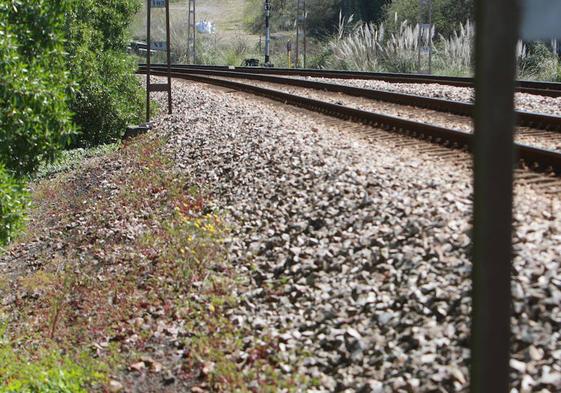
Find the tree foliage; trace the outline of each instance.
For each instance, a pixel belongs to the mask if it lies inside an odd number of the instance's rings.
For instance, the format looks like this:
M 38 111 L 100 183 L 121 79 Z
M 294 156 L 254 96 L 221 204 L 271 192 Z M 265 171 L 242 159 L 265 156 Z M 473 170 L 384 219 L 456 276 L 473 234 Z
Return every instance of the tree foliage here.
M 144 103 L 140 86 L 134 75 L 135 63 L 125 52 L 129 38 L 127 27 L 140 6 L 139 0 L 75 0 L 66 18 L 65 32 L 66 38 L 66 50 L 68 54 L 68 65 L 78 86 L 72 92 L 71 108 L 74 113 L 74 120 L 81 132 L 73 140 L 74 146 L 88 146 L 113 142 L 121 138 L 127 124 L 138 122 L 141 118 Z
M 340 8 L 343 16 L 348 18 L 352 15 L 357 19 L 366 22 L 380 22 L 384 16 L 384 8 L 391 0 L 339 0 Z
M 307 25 L 308 33 L 312 36 L 319 37 L 329 35 L 335 32 L 337 28 L 339 15 L 341 13 L 346 17 L 353 15 L 355 20 L 361 20 L 366 22 L 373 21 L 379 21 L 384 15 L 384 5 L 390 0 L 306 0 L 307 16 Z M 297 0 L 271 0 L 271 24 L 273 31 L 282 31 L 294 29 L 296 17 Z M 247 8 L 248 18 L 247 22 L 250 28 L 254 32 L 261 31 L 264 25 L 264 13 L 262 0 L 250 0 Z
M 453 32 L 459 28 L 459 24 L 473 19 L 474 15 L 474 0 L 432 0 L 432 21 L 436 28 L 436 33 L 441 34 L 445 37 L 450 36 Z M 399 20 L 406 20 L 412 23 L 428 23 L 428 7 L 424 7 L 422 15 L 419 15 L 419 0 L 394 0 L 385 7 L 386 19 L 391 22 L 397 16 Z
M 74 130 L 71 121 L 71 114 L 68 108 L 68 100 L 65 93 L 71 82 L 65 68 L 62 28 L 64 12 L 64 2 L 46 0 L 30 1 L 0 0 L 0 162 L 10 171 L 19 176 L 29 174 L 36 170 L 41 162 L 52 160 Z
M 70 145 L 94 145 L 114 141 L 122 135 L 127 124 L 139 120 L 143 109 L 142 91 L 134 73 L 134 62 L 125 54 L 128 38 L 127 26 L 140 5 L 139 0 L 0 0 L 0 245 L 9 240 L 15 229 L 21 225 L 25 203 L 24 180 L 36 171 L 41 163 L 52 161 L 61 149 Z

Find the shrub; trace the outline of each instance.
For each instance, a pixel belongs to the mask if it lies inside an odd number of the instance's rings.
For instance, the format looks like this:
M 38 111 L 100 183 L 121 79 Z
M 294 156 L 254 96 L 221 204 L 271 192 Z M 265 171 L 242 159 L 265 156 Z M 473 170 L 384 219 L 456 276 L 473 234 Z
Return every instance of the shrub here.
M 0 164 L 0 246 L 7 244 L 22 226 L 28 201 L 27 194 L 22 182 L 18 181 L 7 172 L 4 167 Z
M 125 54 L 129 36 L 127 27 L 141 4 L 136 0 L 73 0 L 71 9 L 66 18 L 66 49 L 68 53 L 68 65 L 77 83 L 76 88 L 71 91 L 71 109 L 75 113 L 74 120 L 81 132 L 73 139 L 73 146 L 90 146 L 114 142 L 121 138 L 127 124 L 141 122 L 144 105 L 143 92 L 139 82 L 134 75 L 135 65 L 133 58 Z
M 102 144 L 113 143 L 121 139 L 128 124 L 136 123 L 140 121 L 144 112 L 144 95 L 138 80 L 132 72 L 136 66 L 133 59 L 124 54 L 111 51 L 99 53 L 83 50 L 73 60 L 78 63 L 75 68 L 78 87 L 74 92 L 70 107 L 74 113 L 74 120 L 80 128 L 80 132 L 71 145 L 84 147 Z
M 558 58 L 544 43 L 540 42 L 527 45 L 519 42 L 517 48 L 517 54 L 518 74 L 519 78 L 542 80 L 554 80 L 557 78 L 557 74 L 559 62 Z
M 64 8 L 58 0 L 58 6 L 53 6 L 51 1 L 21 1 L 0 0 L 0 47 L 0 161 L 9 170 L 18 176 L 22 176 L 31 173 L 37 169 L 41 161 L 52 161 L 74 131 L 65 91 L 72 84 L 65 70 L 61 30 Z
M 384 25 L 371 23 L 356 25 L 349 33 L 345 33 L 348 29 L 349 21 L 342 19 L 339 25 L 339 33 L 330 43 L 334 61 L 330 65 L 338 68 L 368 71 L 411 72 L 417 68 L 418 26 L 411 26 L 405 21 L 401 23 L 399 29 L 391 34 L 387 34 Z
M 432 4 L 433 10 L 432 20 L 436 27 L 436 32 L 443 35 L 444 37 L 448 37 L 453 34 L 459 23 L 463 23 L 466 20 L 472 20 L 474 16 L 474 0 L 433 0 Z M 419 21 L 419 0 L 394 0 L 385 7 L 386 21 L 391 22 L 396 14 L 416 25 Z M 428 7 L 426 7 L 423 17 L 422 23 L 428 23 Z M 387 24 L 390 30 L 398 29 L 399 25 Z
M 419 25 L 414 26 L 410 25 L 404 20 L 397 31 L 392 33 L 384 45 L 382 50 L 384 68 L 386 71 L 395 72 L 400 72 L 404 73 L 416 71 L 418 66 Z M 428 32 L 424 41 L 428 43 Z M 433 30 L 430 34 L 434 34 Z
M 473 64 L 473 52 L 475 33 L 474 25 L 468 21 L 464 24 L 460 24 L 460 31 L 454 31 L 452 35 L 448 38 L 440 35 L 439 43 L 437 53 L 435 53 L 435 68 L 439 71 L 448 75 L 457 75 L 459 76 L 472 74 Z

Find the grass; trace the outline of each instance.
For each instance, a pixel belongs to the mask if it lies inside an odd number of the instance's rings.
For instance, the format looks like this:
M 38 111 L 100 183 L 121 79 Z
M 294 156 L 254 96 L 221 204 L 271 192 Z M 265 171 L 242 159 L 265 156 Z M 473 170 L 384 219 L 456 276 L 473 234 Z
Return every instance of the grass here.
M 196 21 L 209 20 L 215 24 L 217 32 L 213 34 L 206 34 L 196 33 L 197 57 L 197 63 L 204 64 L 225 64 L 239 66 L 245 58 L 257 56 L 256 50 L 259 36 L 245 31 L 243 18 L 247 0 L 197 0 Z M 183 1 L 171 2 L 170 13 L 171 55 L 173 63 L 183 63 L 187 62 L 186 44 L 187 40 L 187 2 Z M 130 29 L 134 39 L 144 40 L 146 36 L 146 11 L 145 5 L 136 16 Z M 165 40 L 165 21 L 163 12 L 154 9 L 153 13 L 152 40 Z M 157 62 L 166 60 L 163 53 L 156 53 L 153 60 Z
M 386 31 L 384 24 L 362 23 L 355 24 L 350 20 L 340 20 L 338 33 L 332 37 L 328 43 L 330 54 L 326 62 L 328 68 L 383 72 L 418 72 L 418 48 L 419 26 L 409 24 L 406 20 L 399 23 L 396 18 L 396 30 L 391 34 Z M 475 28 L 469 21 L 461 25 L 450 37 L 439 36 L 432 42 L 433 56 L 433 73 L 439 75 L 469 76 L 473 75 Z M 523 79 L 554 80 L 561 78 L 561 70 L 559 60 L 544 43 L 535 43 L 528 46 L 519 41 L 517 53 L 518 77 Z M 422 72 L 427 70 L 427 55 L 422 55 Z M 428 34 L 421 39 L 424 47 L 428 45 Z
M 86 393 L 88 386 L 93 386 L 105 382 L 107 370 L 105 366 L 84 356 L 76 360 L 62 355 L 55 351 L 42 351 L 39 355 L 35 354 L 33 358 L 20 354 L 9 344 L 4 343 L 0 345 L 0 393 Z
M 226 317 L 238 304 L 238 298 L 232 295 L 243 290 L 244 281 L 229 264 L 223 241 L 229 230 L 220 212 L 212 209 L 207 192 L 173 169 L 173 163 L 162 149 L 165 141 L 149 133 L 122 145 L 117 151 L 113 146 L 99 152 L 75 153 L 55 170 L 45 170 L 45 174 L 33 187 L 33 207 L 28 233 L 18 241 L 39 246 L 33 257 L 35 268 L 12 276 L 0 276 L 0 298 L 15 294 L 15 300 L 0 309 L 6 328 L 0 348 L 0 361 L 0 391 L 75 392 L 105 390 L 110 380 L 119 380 L 125 385 L 136 378 L 131 365 L 147 372 L 146 379 L 161 383 L 160 369 L 173 371 L 180 387 L 197 386 L 205 391 L 226 392 L 250 392 L 256 384 L 263 391 L 293 391 L 309 382 L 296 375 L 284 374 L 278 366 L 276 341 L 264 333 L 259 338 L 248 328 L 238 326 Z M 98 158 L 87 161 L 75 170 L 75 158 L 88 153 Z M 186 348 L 180 363 L 165 348 Z M 186 333 L 173 338 L 159 333 L 162 328 Z M 163 348 L 158 358 L 146 348 Z
M 61 155 L 52 163 L 44 164 L 40 167 L 35 177 L 36 180 L 51 177 L 57 174 L 70 171 L 79 167 L 82 162 L 87 159 L 106 155 L 117 150 L 120 146 L 119 142 L 110 144 L 101 145 L 90 148 L 80 148 L 62 151 Z

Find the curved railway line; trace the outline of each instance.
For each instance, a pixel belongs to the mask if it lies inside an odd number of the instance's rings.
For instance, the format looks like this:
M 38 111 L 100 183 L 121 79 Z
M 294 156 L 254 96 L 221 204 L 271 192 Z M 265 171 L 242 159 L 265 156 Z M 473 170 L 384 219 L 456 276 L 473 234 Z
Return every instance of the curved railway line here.
M 474 105 L 470 103 L 465 103 L 405 94 L 382 91 L 307 80 L 244 72 L 231 71 L 222 69 L 197 69 L 186 66 L 173 66 L 171 76 L 175 78 L 186 79 L 246 92 L 335 117 L 360 123 L 376 126 L 386 130 L 404 134 L 454 148 L 470 148 L 473 137 L 471 133 L 422 122 L 350 107 L 259 86 L 255 84 L 244 83 L 231 79 L 245 79 L 344 94 L 353 96 L 452 113 L 464 116 L 471 116 Z M 516 155 L 529 168 L 540 171 L 561 173 L 561 153 L 559 152 L 515 142 Z M 521 111 L 517 111 L 517 124 L 547 130 L 561 131 L 561 118 L 556 116 Z M 166 76 L 165 66 L 157 65 L 150 70 L 153 76 Z M 141 65 L 139 72 L 145 73 L 146 69 Z
M 467 77 L 458 77 L 412 74 L 404 73 L 388 73 L 332 70 L 300 69 L 252 67 L 213 66 L 197 65 L 180 64 L 172 66 L 176 70 L 219 71 L 233 71 L 246 74 L 255 75 L 280 75 L 298 77 L 310 77 L 344 79 L 353 79 L 376 80 L 397 83 L 413 83 L 426 84 L 435 83 L 445 85 L 460 87 L 473 87 L 473 78 Z M 561 97 L 561 83 L 536 81 L 521 80 L 517 82 L 517 92 L 538 95 L 553 97 Z M 165 64 L 152 64 L 151 67 L 165 67 Z M 140 64 L 141 69 L 145 67 L 145 64 Z

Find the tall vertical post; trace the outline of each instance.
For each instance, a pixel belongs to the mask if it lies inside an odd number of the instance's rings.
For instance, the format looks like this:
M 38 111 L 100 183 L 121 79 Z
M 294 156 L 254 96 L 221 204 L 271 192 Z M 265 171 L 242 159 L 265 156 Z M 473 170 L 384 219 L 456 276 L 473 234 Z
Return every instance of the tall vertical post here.
M 148 123 L 150 120 L 150 80 L 151 58 L 151 0 L 147 0 L 147 58 L 146 62 L 147 66 L 146 77 L 146 122 Z
M 287 68 L 291 69 L 290 68 L 292 67 L 291 60 L 291 49 L 292 47 L 291 42 L 289 39 L 286 46 L 287 52 Z
M 305 0 L 297 0 L 296 32 L 295 62 L 295 66 L 297 69 L 301 65 L 306 68 L 307 37 L 306 36 L 306 7 Z M 302 41 L 302 63 L 300 57 L 301 51 L 299 46 Z
M 169 0 L 166 0 L 166 7 L 165 11 L 166 15 L 166 39 L 167 61 L 167 82 L 168 104 L 168 114 L 172 114 L 172 108 L 171 85 L 171 48 L 170 25 L 170 17 Z
M 267 66 L 270 62 L 270 0 L 265 0 L 265 56 L 264 54 L 265 59 L 265 63 Z
M 514 153 L 513 144 L 514 122 L 514 95 L 516 70 L 515 61 L 515 49 L 518 36 L 519 12 L 518 0 L 476 0 L 476 40 L 475 107 L 474 160 L 474 211 L 472 293 L 471 380 L 471 393 L 509 393 L 509 364 L 511 297 L 512 218 L 512 200 Z
M 303 6 L 303 19 L 302 23 L 303 31 L 302 30 L 303 36 L 303 68 L 306 68 L 307 46 L 306 22 L 307 16 L 307 12 L 305 0 L 302 0 Z
M 429 4 L 429 11 L 428 22 L 429 26 L 428 37 L 428 47 L 429 45 L 428 51 L 429 49 L 428 58 L 428 73 L 432 75 L 432 43 L 433 45 L 432 36 L 433 31 L 432 20 L 432 14 L 433 10 L 432 5 L 432 0 L 428 0 Z
M 421 70 L 421 58 L 422 36 L 422 20 L 423 22 L 422 13 L 424 1 L 425 0 L 419 0 L 419 4 L 418 23 L 418 32 L 417 43 L 418 47 L 417 70 L 420 74 Z
M 168 98 L 168 114 L 172 113 L 171 73 L 171 52 L 170 31 L 169 0 L 147 0 L 147 50 L 146 73 L 147 77 L 146 82 L 146 122 L 149 123 L 150 119 L 150 92 L 167 92 Z M 166 18 L 166 41 L 165 46 L 167 54 L 167 68 L 166 73 L 167 79 L 167 83 L 151 83 L 151 53 L 153 49 L 158 50 L 165 47 L 163 42 L 156 42 L 152 43 L 151 34 L 151 16 L 152 8 L 165 8 Z
M 295 57 L 294 66 L 295 68 L 299 68 L 299 64 L 300 46 L 299 48 L 300 40 L 300 24 L 299 17 L 300 19 L 299 10 L 300 0 L 298 0 L 297 7 L 296 26 L 296 30 L 295 51 Z
M 196 61 L 196 0 L 188 0 L 188 18 L 187 41 L 187 62 L 194 64 Z

